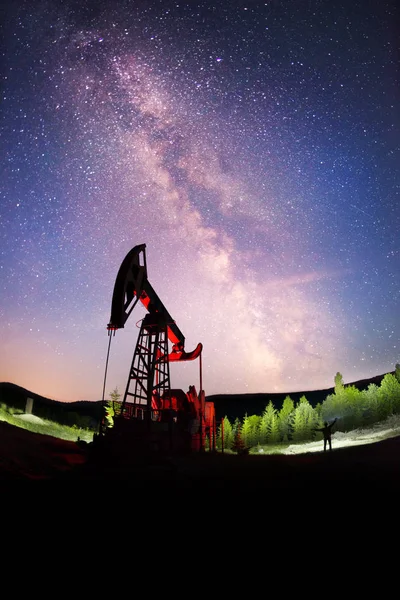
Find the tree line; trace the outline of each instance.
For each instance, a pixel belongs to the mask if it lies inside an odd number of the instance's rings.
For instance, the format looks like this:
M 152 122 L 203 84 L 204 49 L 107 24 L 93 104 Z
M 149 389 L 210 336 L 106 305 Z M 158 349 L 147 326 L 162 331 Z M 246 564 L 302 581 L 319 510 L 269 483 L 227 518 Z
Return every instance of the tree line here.
M 324 422 L 329 422 L 336 418 L 335 430 L 346 432 L 356 429 L 370 426 L 400 412 L 400 364 L 396 364 L 395 372 L 386 374 L 379 385 L 371 383 L 366 390 L 360 390 L 353 385 L 344 385 L 341 373 L 336 373 L 334 392 L 327 396 L 325 400 L 314 407 L 309 403 L 305 395 L 300 398 L 297 404 L 287 394 L 280 410 L 276 409 L 272 401 L 268 403 L 261 415 L 245 415 L 242 421 L 237 417 L 232 424 L 226 415 L 218 428 L 216 440 L 216 450 L 228 449 L 238 452 L 242 452 L 258 445 L 272 445 L 292 443 L 303 443 L 321 439 L 321 434 L 313 430 L 323 426 Z

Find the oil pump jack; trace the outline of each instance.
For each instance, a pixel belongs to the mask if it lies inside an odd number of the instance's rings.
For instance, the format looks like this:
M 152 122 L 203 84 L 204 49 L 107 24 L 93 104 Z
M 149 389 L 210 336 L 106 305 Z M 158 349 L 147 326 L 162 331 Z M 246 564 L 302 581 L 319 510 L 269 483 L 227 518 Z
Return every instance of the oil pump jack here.
M 202 386 L 202 372 L 201 357 L 203 347 L 200 342 L 192 352 L 186 352 L 184 336 L 151 285 L 147 277 L 146 244 L 141 244 L 134 247 L 125 257 L 119 269 L 113 291 L 110 321 L 107 326 L 109 336 L 115 335 L 116 330 L 123 328 L 139 300 L 148 311 L 141 323 L 127 383 L 123 399 L 115 412 L 114 424 L 109 432 L 104 426 L 101 431 L 105 436 L 112 435 L 114 439 L 129 436 L 133 442 L 132 447 L 140 450 L 144 448 L 148 450 L 171 452 L 204 451 L 207 439 L 210 449 L 215 449 L 216 425 L 214 403 L 205 401 L 205 395 Z M 189 386 L 188 392 L 170 387 L 170 362 L 192 361 L 198 358 L 200 363 L 200 390 L 198 395 L 194 385 Z

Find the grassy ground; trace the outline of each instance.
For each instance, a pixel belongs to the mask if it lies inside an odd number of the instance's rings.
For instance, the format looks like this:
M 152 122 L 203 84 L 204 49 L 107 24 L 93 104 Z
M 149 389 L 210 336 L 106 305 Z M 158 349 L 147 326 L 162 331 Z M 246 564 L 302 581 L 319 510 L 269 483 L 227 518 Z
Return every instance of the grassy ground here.
M 75 426 L 71 427 L 54 422 L 46 420 L 32 414 L 27 414 L 22 411 L 11 408 L 1 404 L 0 409 L 0 421 L 3 421 L 31 432 L 51 436 L 59 439 L 76 442 L 80 440 L 89 443 L 93 441 L 93 436 L 94 432 L 87 429 L 82 429 Z
M 83 439 L 85 432 L 44 422 L 33 415 L 24 417 L 23 413 L 10 415 L 3 408 L 2 416 L 6 416 L 12 423 L 0 418 L 0 484 L 9 495 L 11 483 L 25 481 L 53 482 L 53 490 L 72 491 L 77 498 L 97 498 L 109 493 L 111 502 L 123 502 L 135 492 L 161 499 L 179 497 L 182 502 L 186 492 L 205 495 L 208 503 L 219 506 L 222 491 L 227 502 L 244 495 L 246 499 L 268 502 L 277 497 L 279 490 L 293 498 L 331 498 L 337 493 L 341 502 L 353 492 L 361 495 L 362 499 L 375 497 L 377 492 L 382 499 L 384 490 L 397 494 L 400 481 L 400 439 L 399 418 L 393 418 L 371 429 L 333 436 L 333 452 L 323 453 L 323 442 L 280 446 L 261 453 L 260 449 L 247 455 L 212 453 L 196 453 L 185 456 L 141 453 L 134 444 L 135 440 L 129 436 L 116 444 L 77 443 L 78 434 Z M 94 432 L 86 432 L 90 439 Z
M 400 415 L 392 415 L 387 419 L 368 428 L 344 432 L 337 431 L 332 434 L 332 448 L 336 449 L 348 447 L 365 445 L 395 437 L 400 436 Z M 269 455 L 279 454 L 288 455 L 304 454 L 320 452 L 324 451 L 323 440 L 293 444 L 284 444 L 260 446 L 251 449 L 250 454 Z

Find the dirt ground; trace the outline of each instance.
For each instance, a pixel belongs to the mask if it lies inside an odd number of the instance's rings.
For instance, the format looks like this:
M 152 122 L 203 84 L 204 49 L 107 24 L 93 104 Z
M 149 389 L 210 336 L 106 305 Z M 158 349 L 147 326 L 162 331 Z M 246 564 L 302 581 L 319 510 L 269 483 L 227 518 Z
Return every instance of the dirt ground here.
M 62 485 L 66 489 L 92 490 L 96 492 L 106 488 L 114 491 L 141 490 L 152 488 L 167 490 L 200 490 L 214 493 L 220 491 L 254 493 L 262 490 L 269 491 L 330 493 L 359 492 L 371 495 L 377 491 L 394 493 L 400 490 L 400 436 L 375 443 L 347 448 L 338 448 L 326 453 L 320 452 L 286 456 L 238 456 L 206 453 L 188 456 L 146 456 L 133 453 L 126 449 L 120 454 L 94 444 L 79 444 L 29 432 L 0 421 L 0 486 L 9 490 L 22 482 L 31 482 Z

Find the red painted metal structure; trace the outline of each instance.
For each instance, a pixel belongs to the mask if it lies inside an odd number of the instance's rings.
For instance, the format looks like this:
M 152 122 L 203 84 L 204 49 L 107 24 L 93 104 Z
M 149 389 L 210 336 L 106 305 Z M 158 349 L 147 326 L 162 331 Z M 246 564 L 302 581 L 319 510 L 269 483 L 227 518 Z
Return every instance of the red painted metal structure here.
M 147 277 L 146 245 L 142 244 L 134 247 L 125 257 L 118 272 L 113 292 L 110 321 L 107 326 L 109 335 L 114 335 L 117 329 L 122 329 L 139 300 L 149 312 L 142 321 L 133 357 L 123 400 L 117 408 L 117 415 L 114 420 L 113 435 L 132 435 L 139 446 L 150 448 L 157 451 L 177 452 L 184 451 L 204 451 L 207 438 L 210 449 L 215 450 L 216 425 L 214 403 L 206 401 L 202 383 L 201 355 L 203 347 L 200 342 L 192 352 L 186 352 L 184 336 L 152 287 Z M 188 392 L 171 388 L 169 363 L 193 360 L 198 358 L 200 362 L 200 393 L 197 393 L 195 386 L 190 386 Z M 108 435 L 107 429 L 103 432 Z

